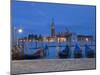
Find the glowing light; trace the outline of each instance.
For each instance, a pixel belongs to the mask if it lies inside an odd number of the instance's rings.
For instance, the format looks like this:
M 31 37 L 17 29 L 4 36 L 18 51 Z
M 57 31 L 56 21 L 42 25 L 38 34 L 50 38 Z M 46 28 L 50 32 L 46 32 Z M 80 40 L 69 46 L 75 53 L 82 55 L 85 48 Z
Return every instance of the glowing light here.
M 58 38 L 58 42 L 65 42 L 66 40 L 67 39 L 63 37 L 59 37 L 61 38 Z
M 32 42 L 31 38 L 29 41 L 30 42 Z
M 60 38 L 61 43 L 62 42 L 65 42 L 67 40 L 64 38 Z
M 21 39 L 20 41 L 22 41 Z
M 52 39 L 50 40 L 48 41 L 50 42 L 54 42 L 54 40 Z
M 18 32 L 21 33 L 24 31 L 22 29 L 18 29 Z
M 87 41 L 90 39 L 86 38 L 86 42 Z

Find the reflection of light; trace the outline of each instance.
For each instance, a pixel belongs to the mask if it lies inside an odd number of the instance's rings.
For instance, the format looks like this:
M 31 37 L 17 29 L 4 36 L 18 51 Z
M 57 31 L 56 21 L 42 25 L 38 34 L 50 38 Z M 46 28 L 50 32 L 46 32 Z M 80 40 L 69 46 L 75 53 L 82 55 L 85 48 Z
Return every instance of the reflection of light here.
M 20 41 L 22 41 L 21 39 Z
M 86 38 L 86 41 L 88 41 L 88 38 Z
M 22 29 L 18 29 L 18 32 L 21 33 L 24 31 Z
M 78 42 L 77 39 L 73 39 L 72 41 L 73 43 L 77 43 Z
M 54 42 L 54 40 L 52 39 L 50 40 L 48 41 L 50 42 Z
M 32 42 L 31 38 L 29 41 L 30 42 Z
M 60 38 L 58 38 L 58 43 L 60 40 Z

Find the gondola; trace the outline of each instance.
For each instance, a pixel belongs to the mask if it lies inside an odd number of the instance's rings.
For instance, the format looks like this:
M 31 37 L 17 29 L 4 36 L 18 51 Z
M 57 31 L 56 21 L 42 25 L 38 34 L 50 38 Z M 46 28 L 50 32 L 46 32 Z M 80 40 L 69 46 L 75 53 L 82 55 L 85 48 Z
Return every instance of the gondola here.
M 74 53 L 74 58 L 82 58 L 82 51 L 79 45 L 80 44 L 76 44 L 75 46 Z
M 85 47 L 85 56 L 88 58 L 94 58 L 95 56 L 95 51 L 91 48 L 90 47 L 90 46 L 86 44 Z
M 58 56 L 59 54 L 59 58 L 68 58 L 70 49 L 68 45 L 67 45 L 64 50 L 60 51 L 59 50 Z
M 42 48 L 40 48 L 36 50 L 33 54 L 29 55 L 24 55 L 24 59 L 38 59 L 43 57 L 44 55 L 44 49 Z

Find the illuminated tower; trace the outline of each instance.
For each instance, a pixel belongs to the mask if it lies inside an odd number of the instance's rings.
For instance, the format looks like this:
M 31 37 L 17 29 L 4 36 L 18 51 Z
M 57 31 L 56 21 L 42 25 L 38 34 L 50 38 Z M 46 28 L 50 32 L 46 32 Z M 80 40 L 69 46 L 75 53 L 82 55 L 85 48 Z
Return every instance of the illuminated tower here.
M 55 33 L 56 35 L 55 30 L 55 24 L 53 19 L 52 18 L 51 29 L 51 36 L 54 37 L 55 37 Z

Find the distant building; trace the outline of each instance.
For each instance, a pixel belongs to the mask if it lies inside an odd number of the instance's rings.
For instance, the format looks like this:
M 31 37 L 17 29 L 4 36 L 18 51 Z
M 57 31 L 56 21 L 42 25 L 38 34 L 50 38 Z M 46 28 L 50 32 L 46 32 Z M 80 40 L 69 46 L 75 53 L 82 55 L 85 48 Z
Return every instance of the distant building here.
M 51 27 L 51 36 L 43 37 L 43 41 L 49 42 L 53 42 L 57 41 L 58 42 L 64 42 L 71 41 L 69 42 L 74 41 L 85 41 L 83 42 L 88 41 L 93 41 L 93 36 L 91 35 L 78 35 L 74 33 L 67 31 L 60 32 L 56 32 L 56 30 L 54 20 L 52 20 Z
M 62 39 L 64 39 L 66 41 L 70 41 L 71 39 L 72 33 L 68 32 L 63 32 L 56 34 L 56 38 L 57 37 L 63 41 Z
M 53 18 L 51 23 L 50 27 L 51 25 L 50 30 L 51 34 L 48 36 L 40 36 L 38 37 L 37 35 L 33 35 L 33 34 L 28 36 L 28 39 L 24 38 L 25 41 L 34 41 L 38 40 L 36 41 L 50 42 L 84 42 L 82 41 L 86 42 L 91 41 L 89 42 L 93 41 L 93 36 L 91 35 L 78 35 L 75 33 L 69 32 L 69 30 L 65 31 L 67 30 L 63 31 L 57 32 L 55 26 L 55 24 Z M 20 41 L 22 40 L 21 38 Z M 64 29 L 63 28 L 63 30 L 64 30 Z
M 80 41 L 93 41 L 93 36 L 91 35 L 77 35 L 77 40 Z
M 66 32 L 58 32 L 60 33 L 56 32 L 54 20 L 52 20 L 51 27 L 51 36 L 43 37 L 43 41 L 50 42 L 55 42 L 53 41 L 61 42 L 70 41 L 71 39 L 71 37 L 72 33 L 68 32 L 64 31 Z

